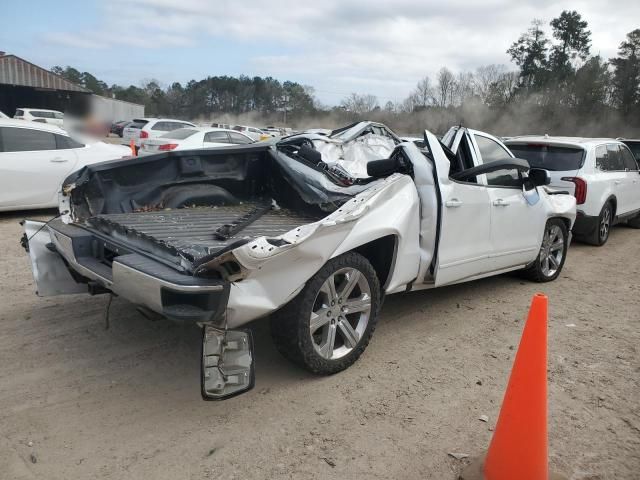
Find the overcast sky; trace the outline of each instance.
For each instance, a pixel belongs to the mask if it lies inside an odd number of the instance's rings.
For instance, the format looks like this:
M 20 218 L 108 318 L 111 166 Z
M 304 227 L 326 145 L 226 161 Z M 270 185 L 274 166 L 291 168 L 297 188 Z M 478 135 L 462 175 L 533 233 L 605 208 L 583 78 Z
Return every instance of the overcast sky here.
M 510 64 L 505 51 L 529 25 L 532 19 L 539 18 L 547 24 L 564 9 L 575 9 L 588 21 L 592 36 L 592 52 L 611 58 L 627 32 L 640 27 L 640 1 L 620 1 L 615 4 L 600 0 L 580 0 L 571 2 L 486 0 L 474 5 L 469 0 L 400 0 L 385 2 L 377 0 L 323 0 L 312 2 L 289 0 L 213 0 L 149 0 L 57 1 L 3 1 L 0 50 L 15 54 L 46 68 L 56 65 L 70 65 L 93 74 L 110 84 L 139 84 L 142 79 L 157 78 L 163 85 L 216 75 L 260 75 L 292 80 L 313 86 L 319 99 L 326 104 L 335 104 L 351 92 L 375 94 L 381 102 L 403 100 L 422 76 L 433 76 L 445 64 L 455 72 L 491 63 Z

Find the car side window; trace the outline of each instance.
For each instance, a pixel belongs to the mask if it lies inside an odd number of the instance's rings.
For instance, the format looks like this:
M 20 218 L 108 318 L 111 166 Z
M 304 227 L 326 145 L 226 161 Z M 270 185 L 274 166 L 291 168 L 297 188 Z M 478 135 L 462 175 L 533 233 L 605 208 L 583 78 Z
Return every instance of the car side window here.
M 55 135 L 56 147 L 58 150 L 63 149 L 71 149 L 80 148 L 84 147 L 84 144 L 78 142 L 69 137 L 61 135 Z
M 620 152 L 625 169 L 630 171 L 634 171 L 638 170 L 638 165 L 635 158 L 631 152 L 627 147 L 620 145 Z
M 169 130 L 167 123 L 169 122 L 158 122 L 150 128 L 152 129 L 150 130 L 165 131 L 169 131 L 170 129 Z
M 611 170 L 609 164 L 609 157 L 607 147 L 606 145 L 600 145 L 596 147 L 596 166 L 599 170 L 604 171 Z
M 190 125 L 181 123 L 182 122 L 165 122 L 167 123 L 168 131 L 171 131 L 182 128 L 190 127 Z
M 618 144 L 607 144 L 607 149 L 608 159 L 611 171 L 624 171 L 625 169 L 620 150 Z
M 253 143 L 251 139 L 248 138 L 243 135 L 233 132 L 229 132 L 229 136 L 232 144 L 248 144 Z
M 229 143 L 229 139 L 226 132 L 222 131 L 215 131 L 213 132 L 209 132 L 205 134 L 204 141 L 212 143 Z
M 52 150 L 56 150 L 56 139 L 53 133 L 37 130 L 24 128 L 10 127 L 2 127 L 0 130 L 0 143 L 3 152 L 37 151 Z
M 483 136 L 475 135 L 475 139 L 479 150 L 482 162 L 484 164 L 499 160 L 503 160 L 511 158 L 509 152 L 498 143 L 492 139 Z M 517 188 L 521 188 L 522 182 L 519 172 L 514 169 L 505 169 L 486 174 L 487 182 L 488 186 L 504 186 Z

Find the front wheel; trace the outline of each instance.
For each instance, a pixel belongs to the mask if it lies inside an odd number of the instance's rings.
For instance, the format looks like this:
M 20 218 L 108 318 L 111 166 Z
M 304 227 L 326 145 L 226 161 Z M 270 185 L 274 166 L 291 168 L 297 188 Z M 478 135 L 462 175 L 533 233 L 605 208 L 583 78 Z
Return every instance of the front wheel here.
M 366 258 L 356 252 L 349 252 L 328 261 L 307 283 L 301 292 L 290 302 L 271 316 L 271 332 L 275 345 L 282 355 L 312 373 L 326 375 L 336 373 L 347 368 L 355 362 L 365 349 L 376 326 L 381 300 L 379 280 L 374 269 Z
M 524 270 L 524 274 L 530 279 L 537 282 L 547 282 L 555 280 L 559 275 L 563 267 L 566 257 L 568 246 L 568 232 L 565 222 L 559 219 L 550 219 L 546 223 L 541 247 L 538 256 L 532 265 Z

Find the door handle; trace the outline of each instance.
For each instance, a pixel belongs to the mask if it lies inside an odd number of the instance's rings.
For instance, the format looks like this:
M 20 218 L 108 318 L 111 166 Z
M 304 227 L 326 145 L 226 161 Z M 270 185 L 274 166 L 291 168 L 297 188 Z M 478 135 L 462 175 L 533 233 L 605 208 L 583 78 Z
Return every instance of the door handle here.
M 621 182 L 620 180 L 616 180 L 615 179 L 614 184 L 618 185 L 622 183 Z
M 493 201 L 493 205 L 496 206 L 509 206 L 510 204 L 510 202 L 508 202 L 503 199 L 500 198 Z
M 456 208 L 461 206 L 463 202 L 459 200 L 456 198 L 455 198 L 445 202 L 445 206 L 451 208 Z
M 55 157 L 50 160 L 50 161 L 54 163 L 63 163 L 68 161 L 67 159 L 60 157 Z

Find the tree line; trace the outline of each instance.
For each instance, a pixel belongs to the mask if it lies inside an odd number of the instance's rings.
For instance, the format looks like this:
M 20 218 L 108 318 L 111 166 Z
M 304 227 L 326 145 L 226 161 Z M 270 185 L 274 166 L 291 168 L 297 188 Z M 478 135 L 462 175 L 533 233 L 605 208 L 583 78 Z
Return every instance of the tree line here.
M 566 10 L 547 24 L 536 18 L 506 51 L 513 65 L 485 65 L 471 71 L 454 72 L 443 66 L 434 78 L 424 76 L 405 100 L 380 104 L 376 95 L 352 93 L 334 107 L 324 107 L 315 99 L 313 88 L 290 81 L 281 82 L 271 77 L 217 76 L 182 84 L 177 82 L 163 88 L 157 80 L 144 81 L 140 86 L 108 85 L 87 72 L 81 72 L 71 67 L 54 67 L 52 71 L 99 94 L 145 105 L 147 116 L 159 115 L 186 118 L 215 118 L 225 115 L 248 115 L 275 123 L 287 122 L 295 126 L 328 126 L 365 118 L 382 121 L 403 132 L 418 132 L 424 128 L 441 131 L 453 123 L 463 123 L 499 134 L 538 133 L 595 135 L 637 135 L 640 127 L 640 28 L 628 33 L 620 45 L 615 58 L 605 59 L 593 52 L 591 34 L 587 23 L 578 12 Z
M 315 112 L 313 89 L 295 82 L 287 81 L 282 82 L 271 77 L 225 76 L 213 76 L 198 81 L 192 80 L 183 85 L 178 81 L 165 88 L 155 79 L 143 81 L 140 86 L 132 85 L 125 87 L 116 84 L 109 86 L 89 73 L 80 71 L 72 67 L 54 66 L 53 72 L 100 95 L 145 105 L 145 113 L 150 116 L 168 116 L 188 119 L 199 118 L 208 118 L 222 114 L 240 114 L 250 112 L 266 114 L 280 113 L 294 115 L 303 115 Z

